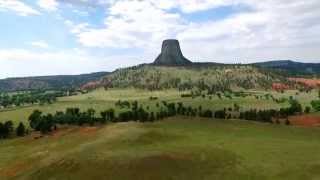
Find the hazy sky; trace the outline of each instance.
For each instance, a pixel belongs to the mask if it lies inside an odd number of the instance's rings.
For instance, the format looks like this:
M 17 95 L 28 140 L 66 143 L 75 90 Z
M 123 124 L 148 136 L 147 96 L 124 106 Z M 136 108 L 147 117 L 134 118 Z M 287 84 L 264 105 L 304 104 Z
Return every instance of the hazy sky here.
M 175 0 L 0 0 L 0 78 L 20 76 L 66 74 L 74 74 L 99 71 L 110 71 L 122 67 L 143 63 L 152 62 L 160 52 L 162 39 L 175 38 L 179 39 L 184 55 L 194 61 L 212 61 L 230 63 L 248 62 L 279 59 L 288 59 L 301 60 L 307 62 L 317 62 L 320 58 L 320 0 Z

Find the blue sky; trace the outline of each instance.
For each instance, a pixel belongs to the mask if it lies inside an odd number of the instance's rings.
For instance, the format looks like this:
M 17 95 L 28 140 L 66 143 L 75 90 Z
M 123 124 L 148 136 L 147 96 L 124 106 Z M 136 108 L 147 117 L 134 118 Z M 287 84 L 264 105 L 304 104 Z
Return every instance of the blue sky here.
M 170 38 L 179 39 L 183 51 L 186 57 L 194 61 L 211 61 L 229 63 L 245 63 L 268 60 L 289 59 L 298 60 L 306 62 L 320 62 L 320 41 L 319 37 L 320 33 L 320 2 L 316 0 L 303 1 L 295 0 L 268 0 L 264 1 L 256 0 L 118 0 L 0 0 L 0 78 L 23 76 L 54 75 L 61 74 L 75 74 L 102 71 L 111 71 L 117 68 L 152 62 L 159 53 L 162 40 Z

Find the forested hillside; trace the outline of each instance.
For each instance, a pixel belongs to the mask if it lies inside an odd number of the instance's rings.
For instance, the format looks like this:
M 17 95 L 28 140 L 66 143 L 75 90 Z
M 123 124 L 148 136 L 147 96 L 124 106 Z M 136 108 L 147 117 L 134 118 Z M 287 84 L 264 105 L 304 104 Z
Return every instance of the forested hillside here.
M 272 87 L 272 83 L 277 82 L 286 82 L 287 80 L 282 76 L 271 71 L 266 71 L 252 66 L 240 65 L 226 65 L 196 66 L 188 66 L 172 67 L 164 66 L 143 65 L 130 68 L 120 69 L 105 77 L 102 82 L 105 87 L 120 87 L 118 88 L 132 87 L 153 90 L 175 88 L 182 90 L 197 88 L 201 90 L 216 91 L 221 91 L 231 89 L 269 89 Z

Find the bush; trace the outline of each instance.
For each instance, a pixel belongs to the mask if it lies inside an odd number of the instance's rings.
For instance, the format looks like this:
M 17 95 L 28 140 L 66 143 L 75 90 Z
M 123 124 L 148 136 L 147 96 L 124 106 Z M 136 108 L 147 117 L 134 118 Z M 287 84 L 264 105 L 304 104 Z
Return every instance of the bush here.
M 219 110 L 215 112 L 214 117 L 218 119 L 225 119 L 226 117 L 226 111 L 224 110 Z
M 306 106 L 304 112 L 304 113 L 309 114 L 311 110 L 311 107 L 310 106 Z

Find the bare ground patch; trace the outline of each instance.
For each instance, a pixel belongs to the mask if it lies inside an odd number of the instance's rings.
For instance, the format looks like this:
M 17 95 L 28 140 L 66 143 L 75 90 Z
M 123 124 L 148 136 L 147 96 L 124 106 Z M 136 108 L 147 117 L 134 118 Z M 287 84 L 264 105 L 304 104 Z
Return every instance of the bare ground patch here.
M 300 126 L 313 127 L 319 127 L 320 125 L 320 116 L 314 115 L 301 115 L 299 116 L 294 116 L 289 118 L 290 122 L 294 125 Z

